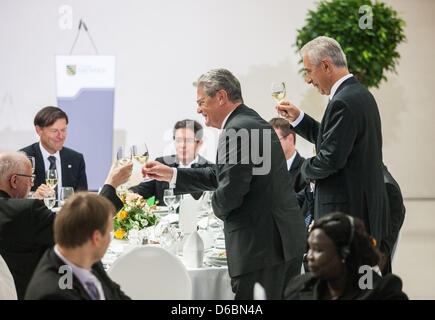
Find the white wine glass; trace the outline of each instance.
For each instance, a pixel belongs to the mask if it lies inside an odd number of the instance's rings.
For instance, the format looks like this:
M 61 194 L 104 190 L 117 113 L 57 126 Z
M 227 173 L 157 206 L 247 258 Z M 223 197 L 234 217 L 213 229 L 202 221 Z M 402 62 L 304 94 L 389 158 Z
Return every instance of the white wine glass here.
M 142 166 L 146 164 L 149 159 L 149 151 L 147 146 L 146 143 L 142 143 L 138 144 L 132 145 L 131 150 L 132 155 L 135 160 Z M 142 181 L 149 181 L 154 180 L 147 177 Z
M 285 83 L 283 82 L 273 82 L 271 85 L 271 94 L 273 98 L 276 102 L 278 104 L 285 98 L 286 94 L 286 90 Z M 282 117 L 283 117 L 280 113 L 279 111 L 278 114 L 278 115 Z
M 53 193 L 55 193 L 55 187 L 57 186 L 58 182 L 58 173 L 56 169 L 46 170 L 46 185 L 53 190 Z
M 131 148 L 129 148 L 124 145 L 123 145 L 118 148 L 117 155 L 118 164 L 121 166 L 127 165 L 131 163 L 132 159 L 132 157 Z
M 271 85 L 271 93 L 273 98 L 278 104 L 285 98 L 286 94 L 286 90 L 285 83 L 283 82 L 273 82 Z

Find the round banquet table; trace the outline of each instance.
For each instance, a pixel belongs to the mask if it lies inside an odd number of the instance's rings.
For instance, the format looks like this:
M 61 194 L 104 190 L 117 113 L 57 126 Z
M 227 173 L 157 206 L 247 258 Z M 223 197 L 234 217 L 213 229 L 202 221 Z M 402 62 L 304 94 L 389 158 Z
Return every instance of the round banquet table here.
M 210 266 L 205 264 L 200 268 L 192 268 L 185 266 L 190 277 L 192 286 L 192 300 L 234 300 L 234 295 L 231 289 L 231 283 L 227 266 Z M 102 263 L 107 271 L 113 263 L 118 257 L 132 248 L 134 248 L 125 240 L 113 239 L 105 255 L 102 260 Z M 184 265 L 183 256 L 175 256 L 182 261 Z

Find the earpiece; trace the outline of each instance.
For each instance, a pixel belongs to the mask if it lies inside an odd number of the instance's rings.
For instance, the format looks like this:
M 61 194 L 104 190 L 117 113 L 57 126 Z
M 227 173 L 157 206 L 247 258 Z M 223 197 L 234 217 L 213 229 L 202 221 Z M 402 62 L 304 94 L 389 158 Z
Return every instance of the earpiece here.
M 341 256 L 345 261 L 351 252 L 350 250 L 351 244 L 353 240 L 354 234 L 354 228 L 355 230 L 354 223 L 354 219 L 352 216 L 346 215 L 348 217 L 351 229 L 350 234 L 348 241 L 348 242 L 345 246 L 341 248 L 340 253 Z

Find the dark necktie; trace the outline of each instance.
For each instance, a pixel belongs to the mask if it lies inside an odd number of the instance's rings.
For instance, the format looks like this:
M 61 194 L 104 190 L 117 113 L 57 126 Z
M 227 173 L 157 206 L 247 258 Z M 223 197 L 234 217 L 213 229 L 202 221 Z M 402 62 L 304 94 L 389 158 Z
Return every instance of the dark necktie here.
M 49 156 L 48 159 L 50 163 L 49 170 L 57 170 L 56 165 L 56 157 L 52 156 Z M 56 185 L 56 187 L 54 189 L 56 193 L 57 196 L 58 192 L 58 185 Z
M 98 290 L 95 284 L 92 281 L 89 281 L 85 282 L 85 283 L 88 290 L 89 295 L 91 296 L 92 300 L 100 300 L 100 295 Z

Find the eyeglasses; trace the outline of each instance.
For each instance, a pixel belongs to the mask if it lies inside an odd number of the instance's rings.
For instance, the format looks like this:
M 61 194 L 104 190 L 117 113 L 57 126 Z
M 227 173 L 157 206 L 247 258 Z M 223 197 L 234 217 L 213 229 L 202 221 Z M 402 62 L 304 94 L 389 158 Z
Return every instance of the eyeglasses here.
M 20 176 L 31 178 L 31 182 L 33 183 L 35 179 L 35 174 L 30 175 L 20 174 L 16 173 L 15 175 Z

